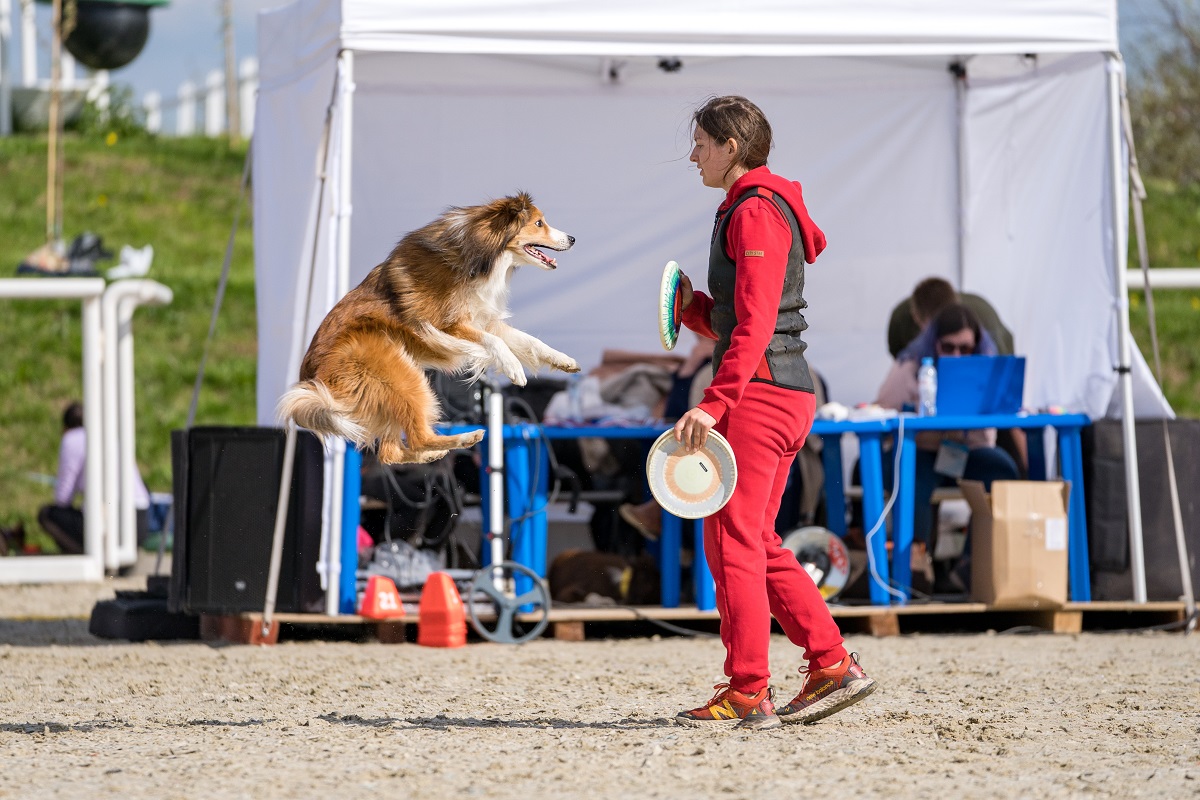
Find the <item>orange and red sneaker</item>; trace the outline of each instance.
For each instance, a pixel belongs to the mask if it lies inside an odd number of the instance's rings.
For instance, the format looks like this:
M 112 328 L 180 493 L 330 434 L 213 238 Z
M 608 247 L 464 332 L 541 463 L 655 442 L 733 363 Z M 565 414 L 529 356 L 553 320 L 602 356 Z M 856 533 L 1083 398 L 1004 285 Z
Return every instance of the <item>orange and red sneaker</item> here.
M 767 686 L 754 695 L 747 695 L 732 689 L 728 683 L 722 683 L 714 686 L 717 692 L 710 701 L 698 708 L 681 712 L 675 717 L 678 723 L 691 726 L 700 727 L 722 723 L 736 723 L 736 728 L 757 729 L 767 729 L 780 726 L 781 722 L 775 711 L 772 700 L 772 690 Z
M 786 722 L 812 723 L 829 716 L 865 698 L 877 688 L 877 683 L 867 675 L 858 662 L 856 653 L 851 653 L 836 665 L 822 669 L 800 668 L 800 672 L 807 675 L 803 690 L 790 702 L 777 710 L 779 718 Z

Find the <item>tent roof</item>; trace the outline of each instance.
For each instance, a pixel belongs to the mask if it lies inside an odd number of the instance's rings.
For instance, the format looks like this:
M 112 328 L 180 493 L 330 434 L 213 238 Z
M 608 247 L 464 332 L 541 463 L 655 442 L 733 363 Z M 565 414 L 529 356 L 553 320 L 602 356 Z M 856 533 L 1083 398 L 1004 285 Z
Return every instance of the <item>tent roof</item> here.
M 949 55 L 987 53 L 1114 52 L 1118 49 L 1116 0 L 915 0 L 900 4 L 892 0 L 712 0 L 607 0 L 603 3 L 575 0 L 360 0 L 301 0 L 290 8 L 262 14 L 268 28 L 275 16 L 282 27 L 301 22 L 304 28 L 284 37 L 309 52 L 333 45 L 359 51 L 626 56 Z M 306 9 L 295 15 L 295 5 Z

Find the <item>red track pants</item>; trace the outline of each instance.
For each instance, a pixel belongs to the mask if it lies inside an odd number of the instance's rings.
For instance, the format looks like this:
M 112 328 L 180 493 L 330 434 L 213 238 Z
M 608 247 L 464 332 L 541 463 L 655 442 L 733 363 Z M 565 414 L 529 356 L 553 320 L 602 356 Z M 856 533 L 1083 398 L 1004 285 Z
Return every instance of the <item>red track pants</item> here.
M 714 428 L 729 441 L 736 457 L 738 476 L 735 492 L 727 504 L 704 522 L 704 552 L 714 579 L 722 640 L 728 652 L 724 668 L 734 690 L 752 695 L 767 686 L 770 675 L 768 660 L 772 614 L 793 644 L 803 648 L 810 667 L 821 668 L 836 664 L 846 655 L 841 634 L 813 580 L 789 551 L 784 549 L 774 524 L 791 466 L 812 425 L 815 411 L 815 395 L 759 382 L 750 382 L 739 404 L 721 419 Z

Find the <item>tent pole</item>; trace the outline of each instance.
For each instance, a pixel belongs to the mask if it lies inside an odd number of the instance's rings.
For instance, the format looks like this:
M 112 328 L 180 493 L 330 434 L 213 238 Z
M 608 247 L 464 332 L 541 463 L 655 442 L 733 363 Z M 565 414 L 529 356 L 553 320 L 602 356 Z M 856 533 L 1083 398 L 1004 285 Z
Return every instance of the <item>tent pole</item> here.
M 1123 178 L 1125 171 L 1123 148 L 1121 105 L 1123 63 L 1117 53 L 1106 53 L 1109 95 L 1111 183 L 1113 261 L 1115 273 L 1116 304 L 1119 363 L 1117 369 L 1121 400 L 1121 407 L 1133 596 L 1134 602 L 1143 603 L 1147 601 L 1140 494 L 1131 370 L 1131 342 L 1127 278 L 1126 221 L 1123 217 L 1123 199 L 1126 195 Z
M 958 59 L 951 63 L 949 70 L 954 77 L 956 100 L 956 127 L 957 185 L 957 287 L 959 291 L 964 291 L 966 245 L 966 216 L 965 199 L 968 193 L 967 181 L 966 112 L 967 68 L 964 60 Z
M 349 291 L 352 171 L 352 152 L 354 76 L 354 59 L 352 50 L 342 50 L 339 54 L 341 119 L 338 155 L 339 164 L 338 181 L 334 211 L 337 239 L 335 270 L 335 297 L 340 298 Z M 328 538 L 326 549 L 326 613 L 331 616 L 338 615 L 340 608 L 341 539 L 343 522 L 345 442 L 338 442 L 338 446 L 331 448 L 330 458 L 332 468 L 333 484 L 330 494 L 330 511 L 327 523 Z

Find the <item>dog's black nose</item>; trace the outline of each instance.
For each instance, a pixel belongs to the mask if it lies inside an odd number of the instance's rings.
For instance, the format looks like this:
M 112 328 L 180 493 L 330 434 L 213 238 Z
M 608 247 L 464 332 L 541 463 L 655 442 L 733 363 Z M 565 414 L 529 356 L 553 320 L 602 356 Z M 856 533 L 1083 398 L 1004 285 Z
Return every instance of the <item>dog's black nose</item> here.
M 575 237 L 570 235 L 568 235 L 568 239 L 570 247 L 571 246 L 573 246 L 575 242 Z

